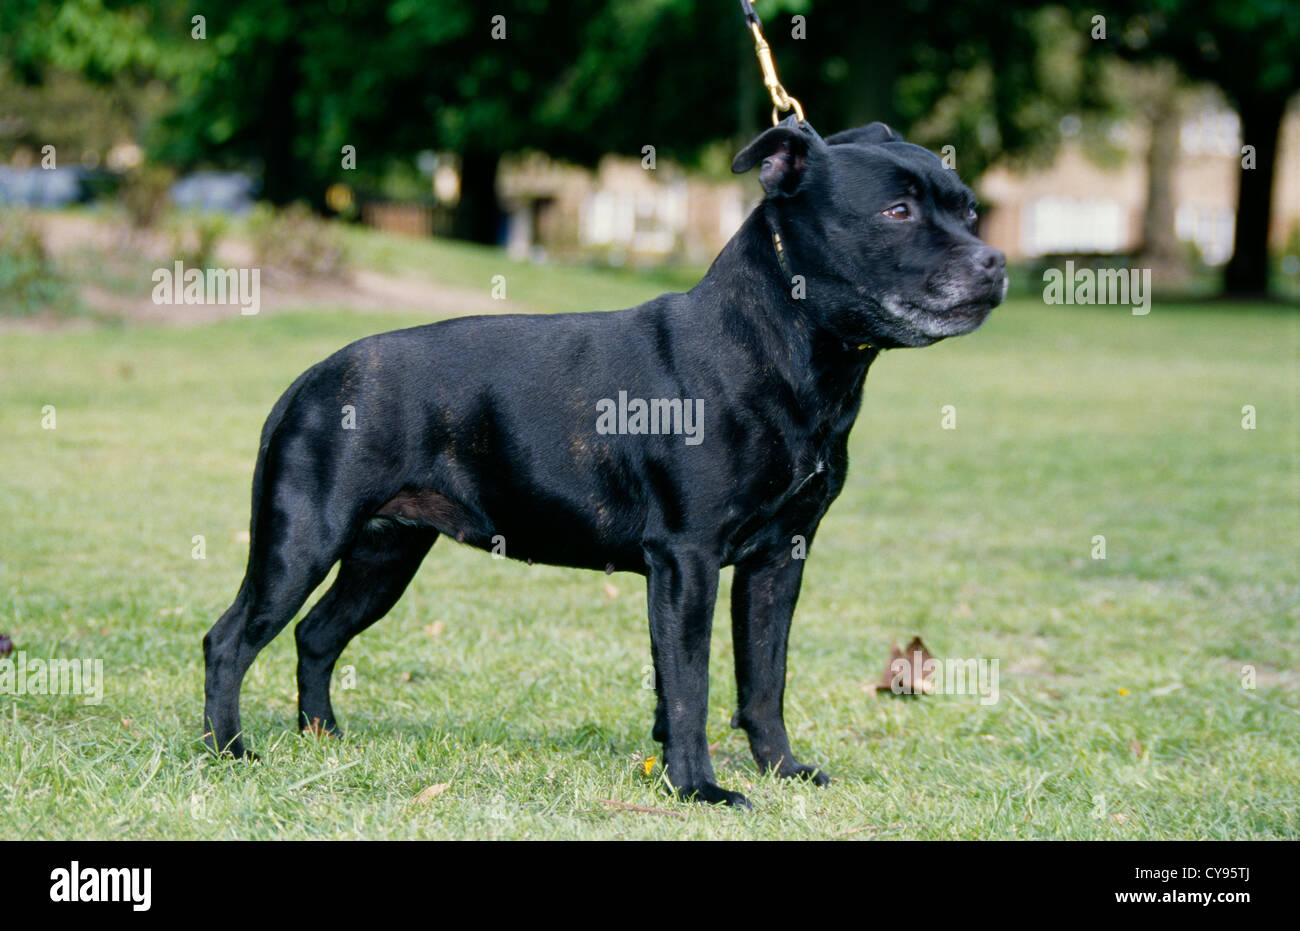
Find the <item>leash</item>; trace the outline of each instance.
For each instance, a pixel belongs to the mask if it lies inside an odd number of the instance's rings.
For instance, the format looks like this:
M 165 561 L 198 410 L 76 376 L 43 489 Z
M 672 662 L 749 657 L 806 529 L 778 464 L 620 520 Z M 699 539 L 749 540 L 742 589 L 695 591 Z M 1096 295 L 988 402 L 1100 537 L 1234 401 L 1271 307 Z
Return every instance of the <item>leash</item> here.
M 806 122 L 802 106 L 798 100 L 789 95 L 778 78 L 771 49 L 764 37 L 761 28 L 761 22 L 750 0 L 740 0 L 742 12 L 755 41 L 755 51 L 763 76 L 763 81 L 769 92 L 773 103 L 772 118 L 773 126 L 781 122 L 778 113 L 792 110 L 799 124 Z
M 793 119 L 799 128 L 816 136 L 815 130 L 807 123 L 801 103 L 789 94 L 779 80 L 770 46 L 763 35 L 760 20 L 750 0 L 739 0 L 743 15 L 754 39 L 756 56 L 763 75 L 763 81 L 769 92 L 773 104 L 772 113 L 773 126 L 781 124 L 780 112 L 793 111 Z M 772 218 L 768 215 L 768 222 L 778 263 L 787 279 L 792 278 L 792 271 L 781 236 Z M 869 350 L 880 351 L 869 342 L 856 345 L 858 351 Z M 845 350 L 850 349 L 849 345 L 845 343 Z

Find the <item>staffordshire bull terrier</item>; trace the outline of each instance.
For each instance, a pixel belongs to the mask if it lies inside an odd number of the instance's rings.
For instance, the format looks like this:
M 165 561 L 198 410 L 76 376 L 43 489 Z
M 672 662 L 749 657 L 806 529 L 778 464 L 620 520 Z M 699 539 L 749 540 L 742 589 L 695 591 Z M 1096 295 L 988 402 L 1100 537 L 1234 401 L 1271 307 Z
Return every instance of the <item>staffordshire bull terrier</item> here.
M 867 369 L 883 349 L 923 346 L 976 329 L 1005 295 L 1004 256 L 975 237 L 975 197 L 936 156 L 877 123 L 824 138 L 792 117 L 760 135 L 733 160 L 737 174 L 757 166 L 765 195 L 695 288 L 616 312 L 468 317 L 367 337 L 302 373 L 274 406 L 263 428 L 253 479 L 249 559 L 238 596 L 204 638 L 206 742 L 216 752 L 247 756 L 238 712 L 241 681 L 256 656 L 289 622 L 336 562 L 338 578 L 296 628 L 300 728 L 339 732 L 328 689 L 335 662 L 351 639 L 391 610 L 439 534 L 519 560 L 645 575 L 657 704 L 652 737 L 662 743 L 667 782 L 682 799 L 749 807 L 746 797 L 716 784 L 706 736 L 710 639 L 720 568 L 734 565 L 731 605 L 738 696 L 733 726 L 745 729 L 758 768 L 826 785 L 828 774 L 795 758 L 782 720 L 787 641 L 804 567 L 798 537 L 808 545 L 846 479 L 848 435 L 858 413 Z

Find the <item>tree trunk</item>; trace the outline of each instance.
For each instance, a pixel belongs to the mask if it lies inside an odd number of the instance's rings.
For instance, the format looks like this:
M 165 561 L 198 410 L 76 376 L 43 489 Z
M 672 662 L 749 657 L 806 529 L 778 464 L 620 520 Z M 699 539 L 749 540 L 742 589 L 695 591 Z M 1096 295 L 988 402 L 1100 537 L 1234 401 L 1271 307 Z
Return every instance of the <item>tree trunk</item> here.
M 311 190 L 309 166 L 300 165 L 294 151 L 297 134 L 295 104 L 301 81 L 300 63 L 301 47 L 297 39 L 290 36 L 281 48 L 268 50 L 274 56 L 266 91 L 266 105 L 262 113 L 261 146 L 263 157 L 262 197 L 276 205 L 285 205 L 300 199 L 323 202 L 323 193 Z
M 894 90 L 902 54 L 902 47 L 895 36 L 879 22 L 880 12 L 873 4 L 853 3 L 845 8 L 846 55 L 851 92 L 847 96 L 845 129 L 880 121 L 901 132 L 898 113 L 894 104 Z
M 496 180 L 501 153 L 473 149 L 460 153 L 460 194 L 452 222 L 452 235 L 456 238 L 492 245 L 499 243 L 500 239 L 502 214 L 496 192 Z
M 1268 237 L 1271 219 L 1271 206 L 1278 137 L 1286 105 L 1286 97 L 1242 94 L 1238 103 L 1243 145 L 1254 146 L 1255 164 L 1254 168 L 1241 167 L 1239 174 L 1239 188 L 1234 237 L 1234 251 L 1225 273 L 1224 290 L 1227 297 L 1263 297 L 1267 295 L 1269 266 Z
M 1181 113 L 1179 105 L 1179 86 L 1176 74 L 1151 73 L 1139 91 L 1144 99 L 1138 104 L 1147 117 L 1150 137 L 1146 160 L 1147 178 L 1146 202 L 1143 217 L 1140 263 L 1155 270 L 1160 279 L 1177 281 L 1187 277 L 1176 232 L 1174 177 L 1179 157 Z

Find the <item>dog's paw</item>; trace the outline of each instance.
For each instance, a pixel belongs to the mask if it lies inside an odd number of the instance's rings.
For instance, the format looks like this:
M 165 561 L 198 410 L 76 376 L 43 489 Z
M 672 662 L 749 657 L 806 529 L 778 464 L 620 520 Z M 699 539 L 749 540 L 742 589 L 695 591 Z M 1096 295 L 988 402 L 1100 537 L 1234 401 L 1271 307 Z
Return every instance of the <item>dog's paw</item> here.
M 831 780 L 829 773 L 816 766 L 796 762 L 794 765 L 776 769 L 777 775 L 783 778 L 800 779 L 814 783 L 818 787 L 827 787 Z
M 242 760 L 251 763 L 257 763 L 261 761 L 260 755 L 243 747 L 242 743 L 235 742 L 218 752 L 209 745 L 209 749 L 221 760 Z
M 792 779 L 799 779 L 810 782 L 819 787 L 826 787 L 831 781 L 831 775 L 820 767 L 802 763 L 796 760 L 788 761 L 784 758 L 769 760 L 755 758 L 761 772 L 771 773 L 781 778 Z
M 207 751 L 220 759 L 249 759 L 257 762 L 257 755 L 246 749 L 241 739 L 237 736 L 219 746 L 213 733 L 209 731 L 202 736 Z
M 719 804 L 724 804 L 730 807 L 752 810 L 754 805 L 741 793 L 726 790 L 715 784 L 705 783 L 697 786 L 677 788 L 676 795 L 682 800 L 714 805 Z

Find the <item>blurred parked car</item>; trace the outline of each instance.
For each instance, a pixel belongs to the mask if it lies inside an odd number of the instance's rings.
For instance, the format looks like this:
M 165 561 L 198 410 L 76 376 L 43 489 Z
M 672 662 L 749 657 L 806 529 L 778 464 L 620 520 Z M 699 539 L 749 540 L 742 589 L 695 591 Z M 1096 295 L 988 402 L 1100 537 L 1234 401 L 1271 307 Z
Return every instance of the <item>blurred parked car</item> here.
M 93 200 L 102 184 L 106 173 L 74 166 L 54 169 L 33 168 L 19 169 L 0 165 L 0 205 L 32 207 L 51 209 Z
M 249 176 L 235 172 L 200 171 L 187 175 L 175 182 L 171 189 L 172 202 L 179 208 L 242 214 L 251 210 L 254 204 L 255 183 Z

